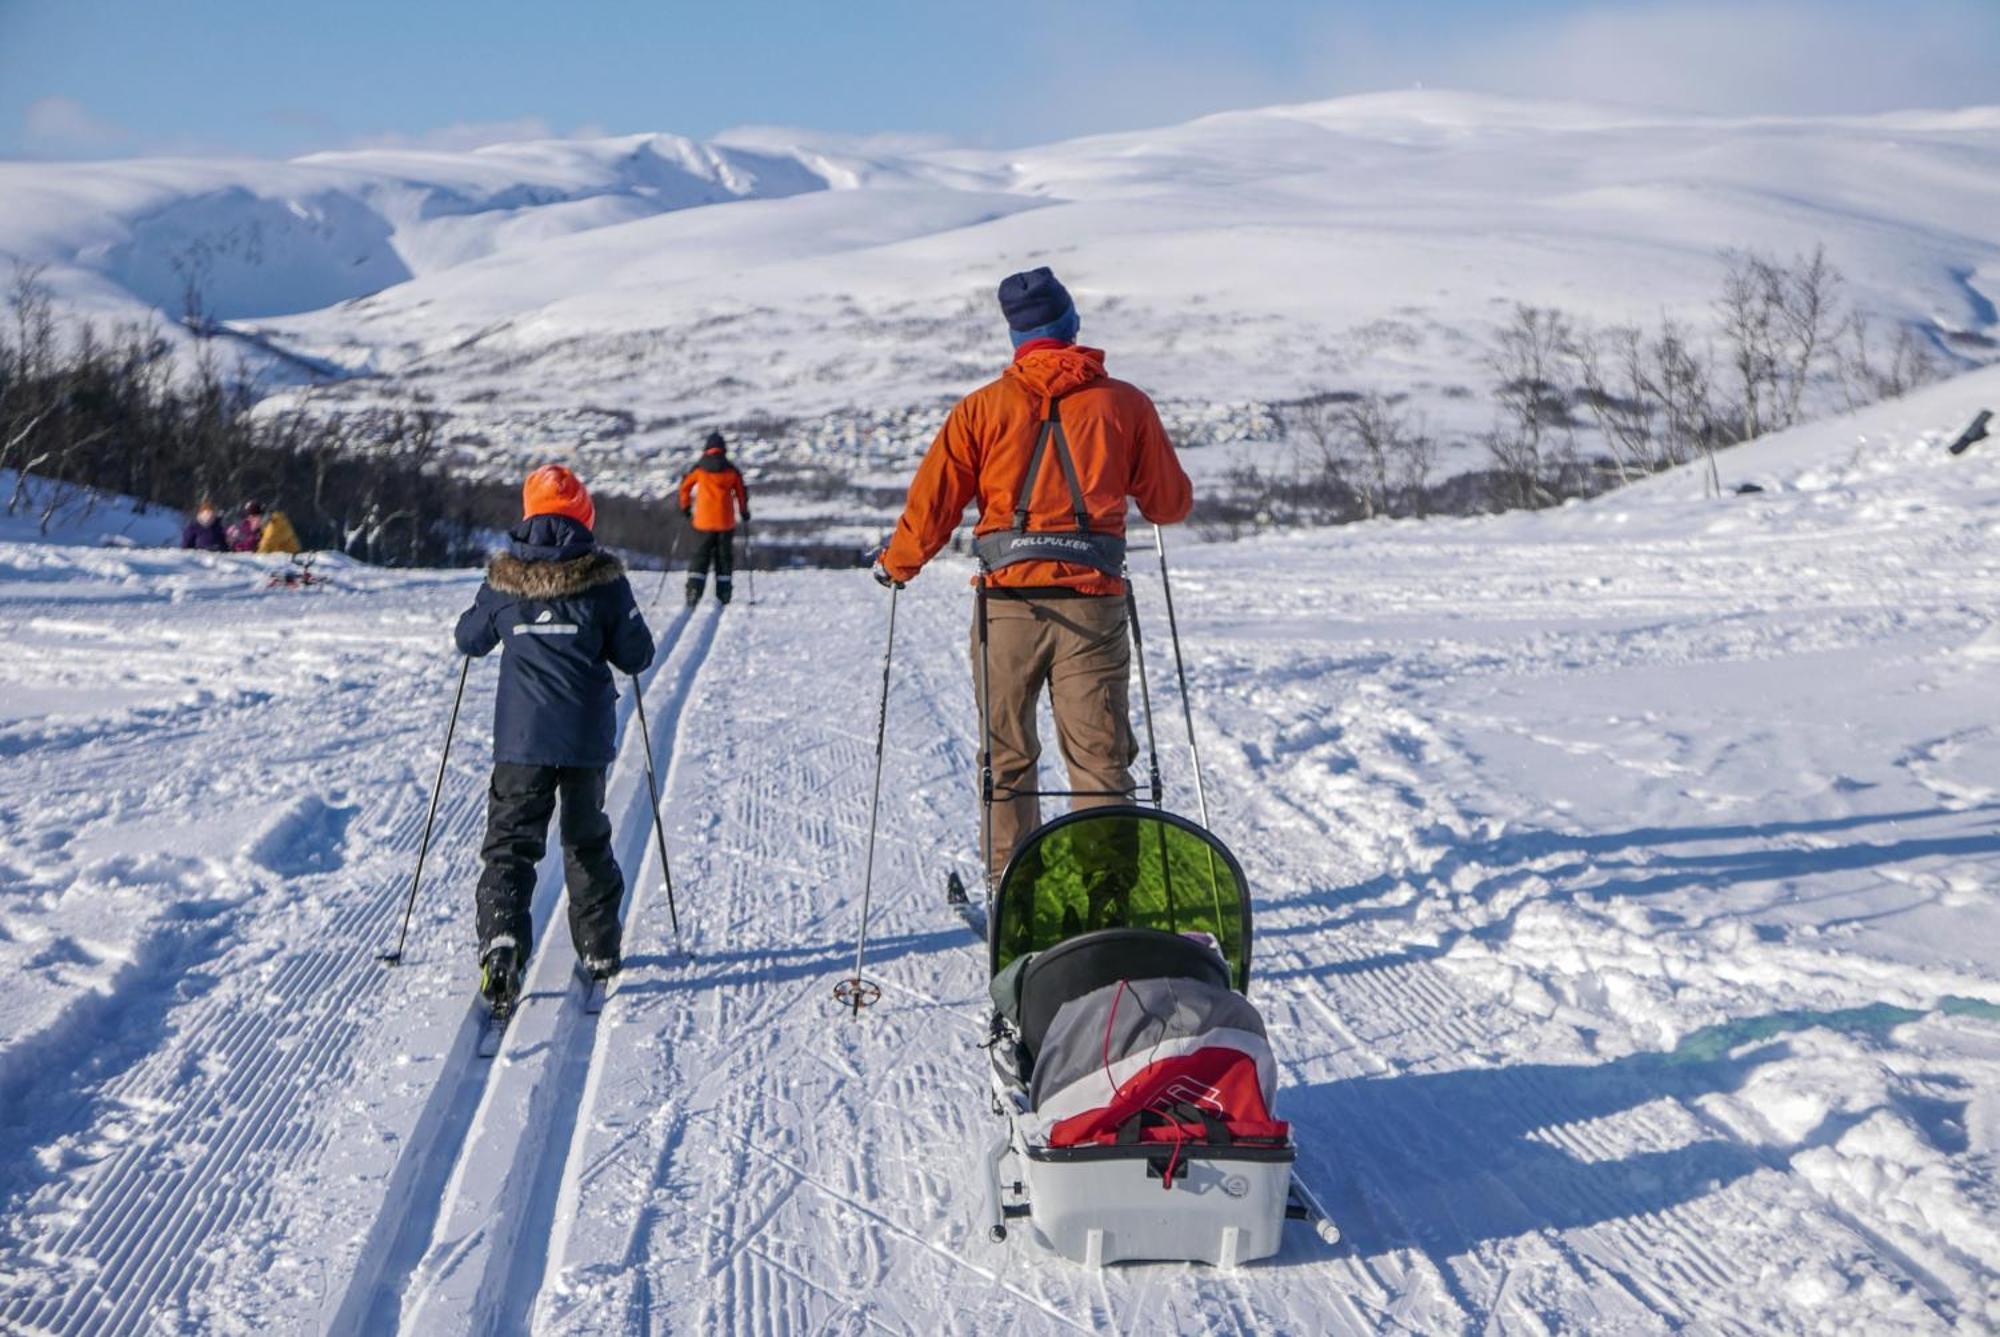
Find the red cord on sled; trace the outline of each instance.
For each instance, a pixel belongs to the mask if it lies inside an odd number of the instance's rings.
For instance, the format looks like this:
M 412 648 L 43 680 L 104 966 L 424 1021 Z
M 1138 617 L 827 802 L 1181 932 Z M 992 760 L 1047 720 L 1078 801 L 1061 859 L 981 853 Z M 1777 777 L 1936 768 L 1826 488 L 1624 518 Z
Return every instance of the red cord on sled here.
M 1109 1047 L 1119 1003 L 1127 986 L 1127 982 L 1120 978 L 1111 1009 L 1108 1014 L 1102 1040 L 1101 1053 L 1102 1062 L 1108 1084 L 1112 1087 L 1112 1103 L 1116 1103 L 1122 1097 L 1123 1085 L 1117 1082 L 1113 1075 L 1111 1061 L 1109 1057 Z

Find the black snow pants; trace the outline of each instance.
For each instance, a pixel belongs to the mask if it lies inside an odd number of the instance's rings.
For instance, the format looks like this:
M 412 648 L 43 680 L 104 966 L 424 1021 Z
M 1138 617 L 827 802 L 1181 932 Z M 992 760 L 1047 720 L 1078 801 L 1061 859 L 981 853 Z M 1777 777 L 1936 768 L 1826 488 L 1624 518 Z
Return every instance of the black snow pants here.
M 716 598 L 723 604 L 730 603 L 733 581 L 733 529 L 722 531 L 700 532 L 694 551 L 687 579 L 687 601 L 691 605 L 699 601 L 704 590 L 707 572 L 712 564 L 716 574 Z
M 603 768 L 524 765 L 496 762 L 489 788 L 488 828 L 481 852 L 485 867 L 477 888 L 478 933 L 482 951 L 496 936 L 511 936 L 517 944 L 520 961 L 526 962 L 532 950 L 531 904 L 538 865 L 546 851 L 548 825 L 560 795 L 560 836 L 563 848 L 571 934 L 579 957 L 616 957 L 620 949 L 619 909 L 625 886 L 612 849 L 612 826 L 604 811 L 606 772 Z

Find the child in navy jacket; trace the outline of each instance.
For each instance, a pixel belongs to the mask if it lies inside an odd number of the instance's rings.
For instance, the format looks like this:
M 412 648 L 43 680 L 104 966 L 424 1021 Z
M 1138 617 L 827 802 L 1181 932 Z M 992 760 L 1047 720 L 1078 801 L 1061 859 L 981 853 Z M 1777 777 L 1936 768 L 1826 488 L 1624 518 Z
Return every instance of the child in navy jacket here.
M 593 505 L 580 480 L 560 465 L 532 473 L 523 489 L 525 519 L 509 533 L 509 548 L 493 556 L 474 604 L 457 621 L 456 640 L 460 651 L 476 658 L 504 646 L 495 712 L 494 764 L 477 902 L 483 993 L 496 1005 L 511 1006 L 532 947 L 531 903 L 538 864 L 546 851 L 548 824 L 559 803 L 572 939 L 585 970 L 603 979 L 619 970 L 623 877 L 612 851 L 612 827 L 603 810 L 607 769 L 616 755 L 614 670 L 635 675 L 650 665 L 656 649 L 619 559 L 595 545 Z

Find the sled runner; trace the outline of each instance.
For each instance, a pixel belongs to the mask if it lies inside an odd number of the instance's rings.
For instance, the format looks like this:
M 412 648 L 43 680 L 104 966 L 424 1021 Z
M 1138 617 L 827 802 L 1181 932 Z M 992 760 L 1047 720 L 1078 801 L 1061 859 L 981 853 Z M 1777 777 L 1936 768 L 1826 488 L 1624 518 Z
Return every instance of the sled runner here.
M 1188 1260 L 1231 1266 L 1275 1253 L 1287 1215 L 1324 1220 L 1291 1179 L 1295 1151 L 1289 1126 L 1273 1114 L 1277 1069 L 1262 1019 L 1245 996 L 1250 974 L 1251 905 L 1240 866 L 1225 846 L 1193 822 L 1155 809 L 1120 804 L 1064 814 L 1034 831 L 1009 861 L 993 902 L 989 935 L 993 1098 L 1008 1130 L 987 1155 L 987 1217 L 993 1239 L 1005 1239 L 1007 1218 L 1025 1216 L 1048 1248 L 1091 1266 L 1126 1260 Z

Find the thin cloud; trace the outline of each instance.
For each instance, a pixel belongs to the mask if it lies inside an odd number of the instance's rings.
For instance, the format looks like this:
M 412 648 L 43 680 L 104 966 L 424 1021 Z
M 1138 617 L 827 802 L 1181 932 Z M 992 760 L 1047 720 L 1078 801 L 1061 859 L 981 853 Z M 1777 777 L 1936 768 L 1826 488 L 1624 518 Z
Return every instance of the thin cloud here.
M 825 152 L 863 157 L 908 156 L 963 147 L 963 142 L 944 134 L 893 131 L 865 134 L 820 130 L 797 126 L 749 124 L 726 128 L 710 137 L 710 141 L 718 145 L 755 151 L 779 151 L 799 147 Z
M 32 101 L 24 108 L 22 122 L 22 144 L 28 151 L 39 154 L 89 156 L 106 154 L 129 149 L 138 138 L 130 129 L 94 115 L 80 100 L 62 96 L 48 96 Z
M 510 119 L 487 121 L 463 121 L 412 133 L 392 131 L 359 136 L 348 140 L 345 147 L 355 149 L 412 149 L 459 152 L 505 143 L 562 138 L 593 138 L 604 134 L 601 127 L 585 126 L 567 135 L 558 133 L 543 117 L 524 116 Z
M 1537 99 L 1724 114 L 1845 114 L 2000 104 L 2000 0 L 1627 0 L 1621 3 L 1574 3 L 1524 16 L 1521 6 L 1407 4 L 1393 8 L 1368 0 L 1327 0 L 1277 43 L 1208 33 L 1206 41 L 1118 5 L 1097 9 L 1029 7 L 1027 18 L 1048 28 L 1050 55 L 1026 72 L 1026 84 L 1010 102 L 999 135 L 1014 142 L 1179 123 L 1207 113 L 1418 87 L 1475 91 Z
M 1328 76 L 1346 91 L 1423 83 L 1507 94 L 1730 114 L 1858 114 L 1908 108 L 1954 107 L 2000 101 L 2000 6 L 1963 0 L 1902 0 L 1895 4 L 1786 0 L 1670 0 L 1664 3 L 1596 7 L 1536 22 L 1466 30 L 1437 42 L 1390 41 L 1351 25 L 1324 31 Z

